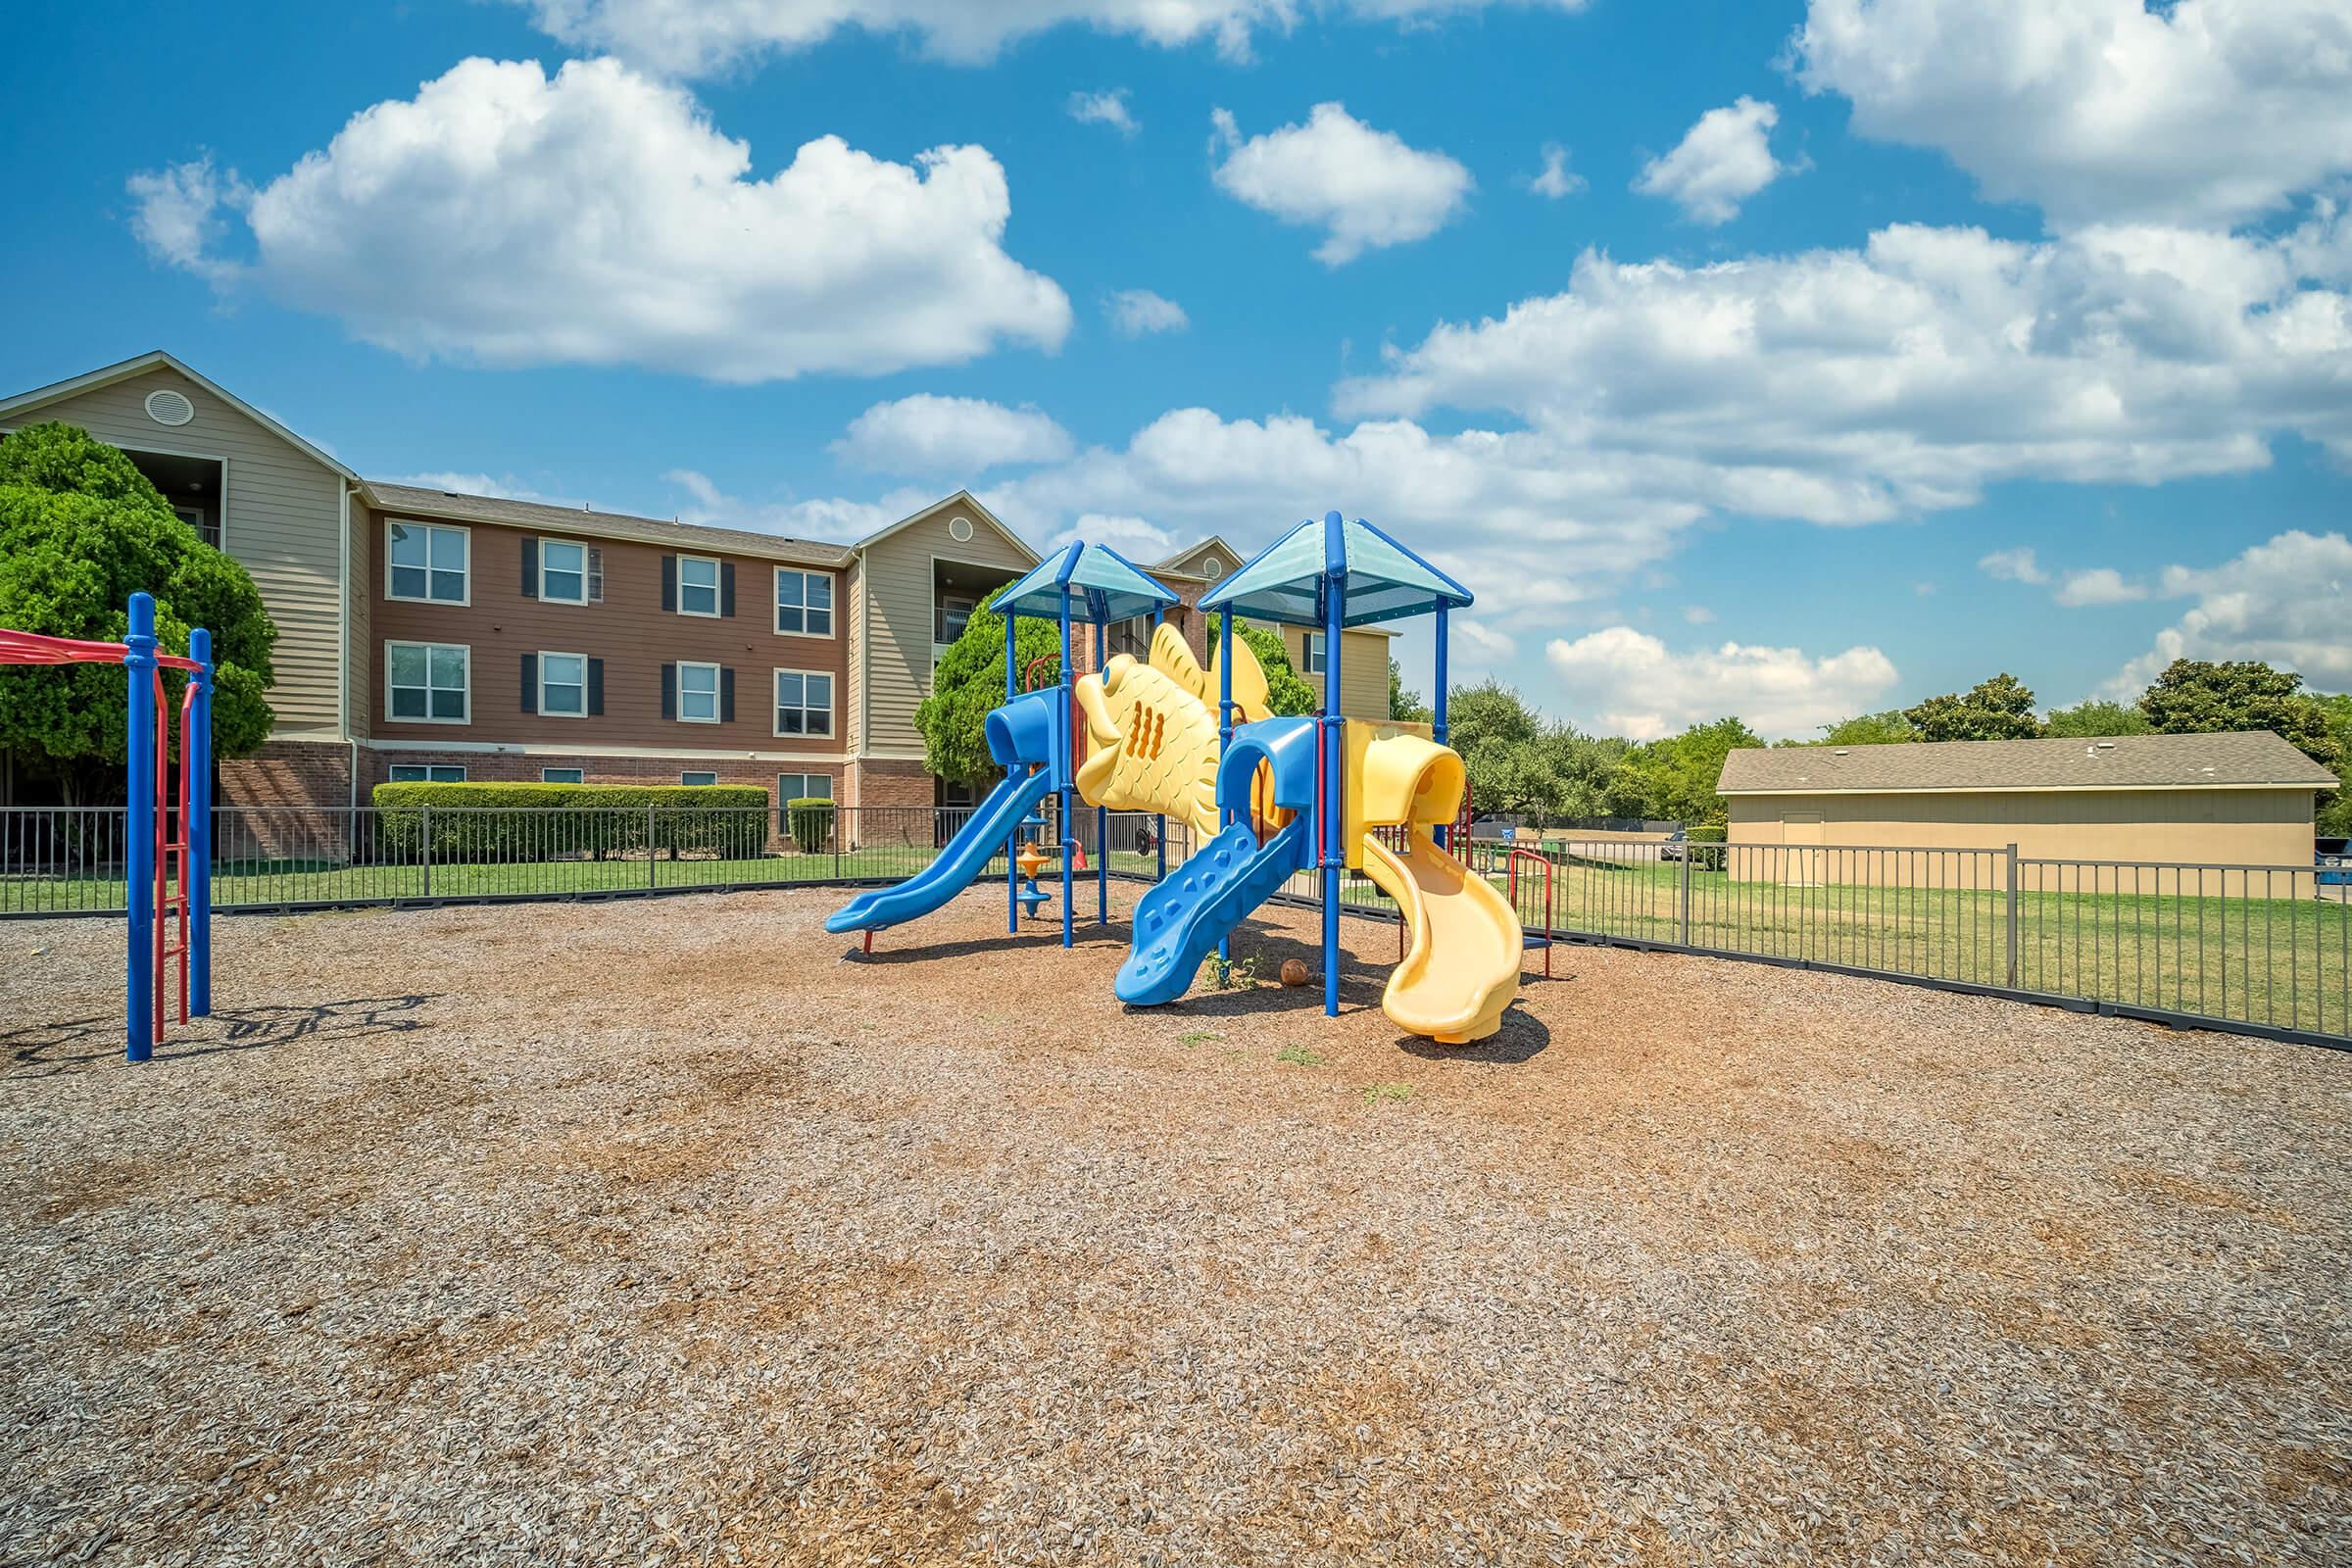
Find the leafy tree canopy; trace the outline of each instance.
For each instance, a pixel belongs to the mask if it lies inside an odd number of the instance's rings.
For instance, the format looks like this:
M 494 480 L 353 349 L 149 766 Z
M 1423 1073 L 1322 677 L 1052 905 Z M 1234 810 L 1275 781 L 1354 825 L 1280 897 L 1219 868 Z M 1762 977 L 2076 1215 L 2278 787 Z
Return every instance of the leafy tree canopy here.
M 1235 628 L 1236 639 L 1250 649 L 1268 681 L 1270 710 L 1279 717 L 1314 713 L 1319 706 L 1312 686 L 1295 670 L 1280 632 L 1238 619 Z M 1211 613 L 1204 619 L 1212 665 L 1221 636 L 1221 616 Z
M 2332 727 L 2328 705 L 2303 690 L 2301 675 L 2255 661 L 2220 662 L 2184 660 L 2173 662 L 2138 700 L 2139 710 L 2160 733 L 2193 733 L 2267 729 L 2276 732 L 2324 764 L 2333 765 L 2344 750 Z
M 1890 710 L 1852 717 L 1823 727 L 1825 733 L 1817 739 L 1791 740 L 1776 743 L 1781 746 L 1850 746 L 1914 742 L 1921 738 L 1901 710 Z
M 2034 692 L 2005 671 L 1971 688 L 1968 692 L 1932 697 L 1902 713 L 1923 742 L 2032 738 L 2039 733 Z
M 2151 733 L 2155 727 L 2136 707 L 2110 701 L 2091 699 L 2069 708 L 2054 710 L 2047 714 L 2043 726 L 2043 735 L 2064 738 L 2108 738 Z
M 1760 738 L 1740 718 L 1730 717 L 1692 726 L 1681 734 L 1633 748 L 1619 766 L 1615 798 L 1621 814 L 1694 824 L 1719 824 L 1728 820 L 1728 804 L 1715 790 L 1730 750 L 1762 746 Z
M 53 422 L 28 426 L 0 441 L 0 625 L 44 635 L 120 642 L 128 636 L 127 600 L 142 589 L 156 599 L 159 641 L 165 652 L 185 655 L 191 626 L 212 629 L 216 666 L 213 741 L 218 757 L 248 756 L 268 739 L 273 718 L 268 700 L 276 631 L 245 567 L 199 538 L 122 453 L 74 426 Z M 126 754 L 124 677 L 119 666 L 80 665 L 0 668 L 0 745 L 29 770 L 58 781 L 69 801 L 91 801 L 119 793 Z M 167 675 L 167 698 L 175 704 L 182 677 Z
M 1399 662 L 1393 656 L 1389 662 L 1391 717 L 1400 722 L 1427 723 L 1434 721 L 1435 711 L 1432 706 L 1406 685 Z
M 985 715 L 1005 701 L 1004 620 L 991 608 L 1002 588 L 985 595 L 935 668 L 932 693 L 916 709 L 915 723 L 924 740 L 928 770 L 953 784 L 984 781 L 1002 769 L 986 748 Z M 1042 683 L 1060 679 L 1058 626 L 1034 616 L 1020 617 L 1016 639 L 1017 677 L 1025 677 L 1033 662 L 1044 661 L 1036 675 Z

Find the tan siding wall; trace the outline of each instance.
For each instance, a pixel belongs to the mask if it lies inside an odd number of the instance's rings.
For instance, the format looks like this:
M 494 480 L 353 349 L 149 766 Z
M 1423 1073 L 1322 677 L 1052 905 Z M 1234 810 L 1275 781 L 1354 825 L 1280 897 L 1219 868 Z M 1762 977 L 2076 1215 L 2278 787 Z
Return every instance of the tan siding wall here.
M 957 507 L 945 506 L 864 553 L 865 643 L 860 663 L 867 716 L 866 750 L 884 756 L 921 757 L 922 743 L 913 723 L 914 710 L 928 693 L 932 663 L 934 613 L 933 564 L 935 558 L 1020 572 L 1036 563 L 978 517 L 972 517 L 972 539 L 958 543 L 948 532 L 951 517 L 970 514 Z
M 160 368 L 20 415 L 13 423 L 60 420 L 81 426 L 111 444 L 147 451 L 178 453 L 226 461 L 223 547 L 251 572 L 279 635 L 274 656 L 276 682 L 270 695 L 279 736 L 334 735 L 338 727 L 341 476 L 170 368 Z M 181 392 L 194 404 L 195 416 L 183 426 L 162 426 L 146 416 L 144 399 L 160 387 Z
M 463 742 L 555 746 L 589 756 L 612 747 L 658 748 L 693 753 L 753 752 L 830 760 L 848 751 L 843 707 L 846 639 L 782 635 L 773 632 L 773 562 L 748 557 L 730 558 L 737 574 L 736 615 L 717 619 L 664 612 L 661 597 L 662 549 L 614 541 L 588 541 L 604 555 L 605 600 L 599 605 L 549 603 L 522 595 L 521 543 L 532 531 L 492 524 L 471 524 L 471 605 L 461 607 L 385 599 L 385 514 L 355 506 L 368 516 L 364 573 L 371 599 L 371 636 L 365 660 L 375 700 L 371 736 L 440 745 Z M 466 644 L 472 649 L 472 717 L 467 726 L 392 721 L 384 714 L 385 645 L 394 640 Z M 575 653 L 605 660 L 604 715 L 576 718 L 524 712 L 521 700 L 521 657 L 542 652 Z M 681 661 L 717 663 L 736 672 L 736 720 L 732 723 L 686 722 L 662 717 L 662 665 Z M 826 737 L 779 737 L 773 734 L 772 673 L 777 667 L 818 672 L 835 677 L 834 735 Z
M 1372 631 L 1350 630 L 1344 632 L 1341 652 L 1342 712 L 1348 716 L 1382 719 L 1390 718 L 1388 663 L 1391 639 Z M 1306 673 L 1306 628 L 1285 626 L 1282 632 L 1294 665 L 1321 701 L 1325 684 L 1322 675 Z
M 350 569 L 346 590 L 349 617 L 350 653 L 344 672 L 348 719 L 351 735 L 368 736 L 377 705 L 371 675 L 373 668 L 373 597 L 370 569 L 373 559 L 368 534 L 370 526 L 377 526 L 377 517 L 355 495 L 350 504 L 348 554 Z
M 857 753 L 865 747 L 865 700 L 868 686 L 864 675 L 866 639 L 865 624 L 865 576 L 862 561 L 855 561 L 842 574 L 842 608 L 846 655 L 844 692 L 845 734 L 850 752 Z M 850 780 L 855 791 L 855 772 Z
M 1993 792 L 1971 794 L 1845 794 L 1730 798 L 1730 842 L 1770 845 L 1792 842 L 1785 821 L 1790 814 L 1817 814 L 1819 844 L 1997 850 L 2015 841 L 2023 858 L 2124 860 L 2175 863 L 2310 866 L 2314 855 L 2313 795 L 2305 790 L 2225 790 Z

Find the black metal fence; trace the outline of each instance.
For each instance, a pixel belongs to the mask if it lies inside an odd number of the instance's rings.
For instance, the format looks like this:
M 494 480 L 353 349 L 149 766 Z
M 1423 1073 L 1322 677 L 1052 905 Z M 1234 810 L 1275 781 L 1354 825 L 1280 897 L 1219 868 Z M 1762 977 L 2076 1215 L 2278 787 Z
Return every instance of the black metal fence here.
M 2011 849 L 1688 844 L 1548 839 L 1533 849 L 1478 840 L 1466 849 L 1475 870 L 1510 892 L 1525 926 L 1569 940 L 1624 943 L 1893 977 L 2059 1001 L 2099 1009 L 2336 1044 L 2352 1043 L 2352 905 L 2312 866 L 2221 865 L 2029 858 Z M 802 813 L 760 808 L 421 808 L 333 809 L 221 807 L 215 815 L 214 906 L 221 913 L 361 905 L 550 900 L 896 881 L 917 873 L 969 819 L 971 808 L 852 808 Z M 122 913 L 126 814 L 120 808 L 0 808 L 0 917 Z M 1105 832 L 1088 808 L 1070 825 L 1088 865 L 1147 878 L 1191 853 L 1186 827 L 1138 813 L 1110 812 Z M 1394 918 L 1395 904 L 1359 873 L 1341 883 L 1348 909 Z M 1320 878 L 1301 872 L 1281 893 L 1290 903 L 1317 904 Z M 1050 798 L 1038 839 L 1058 844 Z M 1000 848 L 982 874 L 1004 873 Z

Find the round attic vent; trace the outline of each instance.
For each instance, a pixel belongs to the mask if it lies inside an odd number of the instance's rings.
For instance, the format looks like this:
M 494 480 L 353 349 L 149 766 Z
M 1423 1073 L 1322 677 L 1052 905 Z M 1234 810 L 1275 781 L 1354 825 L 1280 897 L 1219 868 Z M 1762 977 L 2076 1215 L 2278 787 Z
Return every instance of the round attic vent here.
M 184 425 L 192 419 L 194 410 L 190 398 L 175 390 L 160 389 L 149 394 L 143 404 L 149 416 L 160 424 L 168 426 Z
M 1204 578 L 1212 581 L 1221 577 L 1224 569 L 1221 561 L 1212 556 L 1204 561 L 1202 568 Z
M 972 537 L 972 524 L 967 517 L 957 515 L 951 518 L 948 528 L 952 538 L 957 543 L 968 542 Z

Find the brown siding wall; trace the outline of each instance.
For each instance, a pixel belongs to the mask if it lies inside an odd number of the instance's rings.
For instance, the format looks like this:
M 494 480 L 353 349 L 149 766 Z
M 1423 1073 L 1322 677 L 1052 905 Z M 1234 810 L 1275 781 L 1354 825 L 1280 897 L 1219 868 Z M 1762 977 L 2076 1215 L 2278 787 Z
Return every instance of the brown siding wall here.
M 715 620 L 662 609 L 662 549 L 615 541 L 579 540 L 602 552 L 604 602 L 585 606 L 541 601 L 522 594 L 521 547 L 532 532 L 502 525 L 471 523 L 471 604 L 464 607 L 386 599 L 386 514 L 361 507 L 371 637 L 366 653 L 371 737 L 447 745 L 453 742 L 519 744 L 592 756 L 619 748 L 646 748 L 707 756 L 733 753 L 767 773 L 792 765 L 764 754 L 788 755 L 819 769 L 834 767 L 847 752 L 847 636 L 839 613 L 832 638 L 780 635 L 773 630 L 773 562 L 728 557 L 736 570 L 735 615 Z M 392 721 L 385 701 L 385 647 L 391 641 L 457 643 L 471 647 L 471 721 L 464 725 Z M 570 718 L 522 711 L 521 659 L 542 652 L 577 653 L 605 661 L 605 710 L 601 716 Z M 662 665 L 680 662 L 712 662 L 735 671 L 736 715 L 732 724 L 689 722 L 662 717 Z M 773 733 L 772 672 L 780 667 L 828 674 L 834 678 L 834 734 L 823 737 L 779 737 Z M 528 777 L 545 760 L 533 755 Z

